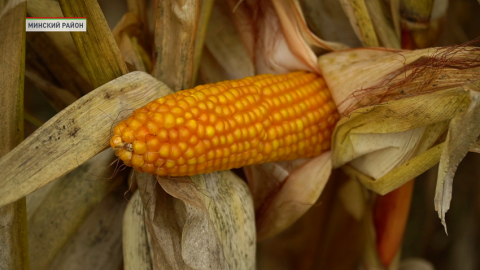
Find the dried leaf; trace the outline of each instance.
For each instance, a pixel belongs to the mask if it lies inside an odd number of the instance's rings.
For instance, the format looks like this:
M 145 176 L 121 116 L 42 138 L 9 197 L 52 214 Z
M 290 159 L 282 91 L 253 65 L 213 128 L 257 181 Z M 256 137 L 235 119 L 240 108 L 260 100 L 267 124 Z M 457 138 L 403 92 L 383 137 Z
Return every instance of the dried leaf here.
M 453 179 L 458 165 L 468 152 L 470 147 L 478 139 L 480 132 L 480 125 L 478 125 L 480 118 L 480 87 L 473 83 L 464 85 L 464 90 L 470 94 L 471 102 L 467 109 L 462 113 L 454 117 L 450 123 L 449 129 L 440 161 L 437 183 L 435 194 L 435 208 L 438 214 L 441 219 L 446 231 L 445 214 L 448 210 L 450 205 L 452 191 Z
M 318 157 L 311 159 L 304 163 L 299 167 L 289 172 L 285 172 L 283 177 L 274 172 L 264 172 L 266 177 L 262 178 L 254 175 L 254 171 L 266 167 L 248 167 L 246 172 L 250 181 L 264 181 L 267 183 L 251 190 L 259 189 L 262 192 L 267 192 L 267 196 L 256 200 L 257 236 L 259 240 L 270 238 L 287 228 L 305 213 L 316 202 L 322 191 L 331 173 L 331 156 L 330 152 L 326 152 Z
M 287 37 L 287 41 L 292 51 L 295 55 L 301 55 L 303 56 L 310 55 L 314 52 L 309 52 L 308 48 L 313 49 L 317 47 L 328 51 L 343 50 L 348 49 L 348 46 L 335 42 L 330 42 L 320 39 L 311 32 L 308 27 L 299 2 L 298 0 L 291 0 L 287 1 L 274 1 L 273 3 L 281 24 L 283 32 Z M 314 58 L 312 58 L 312 63 L 316 62 Z M 303 52 L 300 50 L 306 50 Z
M 366 4 L 364 0 L 341 0 L 342 6 L 345 12 L 349 18 L 352 25 L 358 37 L 362 42 L 364 46 L 369 47 L 378 47 L 379 45 L 372 21 L 368 12 Z
M 205 46 L 218 64 L 224 71 L 227 77 L 222 79 L 240 79 L 245 77 L 254 75 L 254 68 L 252 60 L 249 56 L 247 51 L 233 23 L 231 14 L 228 14 L 231 12 L 223 2 L 217 0 L 213 7 L 212 12 L 206 36 Z
M 228 10 L 231 14 L 231 18 L 233 19 L 237 32 L 240 36 L 243 43 L 248 53 L 250 59 L 254 59 L 255 49 L 255 35 L 254 31 L 255 23 L 254 15 L 257 11 L 257 2 L 253 1 L 249 1 L 225 0 L 228 5 Z M 221 1 L 217 1 L 217 3 Z
M 41 68 L 50 70 L 61 88 L 65 89 L 77 98 L 93 90 L 93 86 L 91 84 L 79 53 L 69 32 L 29 32 L 27 35 L 27 41 L 31 47 L 38 55 L 42 62 Z M 54 0 L 28 0 L 27 14 L 32 17 L 65 17 L 58 2 Z
M 98 270 L 119 270 L 122 264 L 122 219 L 127 203 L 123 196 L 123 191 L 118 189 L 100 202 L 69 242 L 55 259 L 49 269 L 58 269 L 81 270 L 85 269 Z
M 336 0 L 325 0 L 321 1 L 311 0 L 305 0 L 300 2 L 304 13 L 307 24 L 311 30 L 313 32 L 318 36 L 324 39 L 343 43 L 350 47 L 361 47 L 362 45 L 360 41 L 357 37 L 346 15 L 342 8 L 340 1 Z
M 2 59 L 2 65 L 0 65 L 0 81 L 2 85 L 0 92 L 0 101 L 1 105 L 0 116 L 2 120 L 0 123 L 0 157 L 4 157 L 12 149 L 23 140 L 24 133 L 23 126 L 23 95 L 24 79 L 25 57 L 25 23 L 26 1 L 14 0 L 2 1 L 0 4 L 0 59 Z M 12 200 L 9 205 L 3 205 L 0 209 L 0 269 L 29 269 L 27 237 L 26 212 L 26 204 L 25 199 L 20 196 L 16 200 Z
M 348 115 L 357 108 L 381 104 L 396 99 L 428 93 L 444 89 L 460 86 L 479 77 L 480 73 L 480 50 L 475 47 L 469 47 L 469 43 L 455 46 L 440 48 L 434 48 L 405 52 L 399 52 L 374 49 L 359 49 L 342 52 L 336 52 L 325 55 L 319 58 L 319 64 L 340 113 Z
M 137 180 L 147 214 L 146 223 L 152 237 L 155 254 L 154 269 L 250 269 L 255 267 L 255 233 L 253 207 L 249 192 L 245 184 L 237 177 L 228 171 L 194 176 L 190 179 L 186 178 L 168 179 L 158 178 L 161 187 L 152 188 L 153 182 L 143 175 Z
M 384 14 L 386 8 L 382 5 L 385 5 L 385 2 L 380 0 L 376 0 L 372 1 L 366 1 L 365 3 L 368 9 L 370 17 L 380 44 L 385 47 L 390 48 L 401 49 L 400 40 L 400 34 L 397 34 L 391 23 L 388 19 L 386 14 Z
M 62 110 L 77 100 L 78 98 L 69 92 L 63 89 L 56 86 L 47 80 L 43 78 L 35 72 L 27 69 L 25 72 L 25 77 L 30 81 L 34 83 L 37 88 L 43 92 L 49 102 L 52 106 L 54 108 L 58 111 Z
M 122 239 L 123 243 L 123 252 L 124 270 L 131 270 L 140 269 L 149 270 L 153 269 L 150 249 L 147 237 L 148 237 L 144 217 L 145 213 L 139 192 L 135 192 L 131 198 L 126 208 L 123 220 L 123 235 Z
M 214 0 L 205 0 L 201 2 L 200 16 L 198 26 L 197 34 L 195 39 L 194 58 L 194 83 L 196 80 L 198 71 L 202 57 L 202 53 L 204 48 L 205 39 L 209 25 L 210 17 L 214 3 Z
M 140 38 L 142 46 L 151 54 L 151 40 L 152 40 L 148 18 L 147 11 L 149 11 L 147 5 L 147 0 L 127 0 L 128 10 L 136 15 L 139 20 L 141 24 L 140 29 L 141 29 Z
M 0 165 L 3 169 L 3 177 L 0 181 L 0 205 L 4 205 L 20 198 L 47 184 L 55 179 L 77 167 L 104 149 L 108 146 L 112 127 L 125 118 L 136 108 L 143 106 L 151 100 L 172 93 L 167 87 L 147 74 L 140 72 L 132 72 L 117 79 L 93 91 L 56 115 L 25 140 L 12 151 L 0 159 Z
M 132 64 L 139 71 L 150 72 L 151 68 L 151 63 L 149 57 L 142 57 L 147 54 L 142 47 L 138 43 L 136 38 L 135 33 L 140 32 L 142 25 L 138 16 L 133 13 L 129 12 L 125 14 L 112 31 L 113 35 L 125 62 Z
M 256 28 L 258 32 L 256 32 L 255 53 L 254 63 L 257 74 L 270 73 L 277 74 L 282 73 L 286 73 L 293 70 L 305 70 L 320 73 L 317 65 L 316 56 L 301 37 L 298 29 L 293 28 L 292 24 L 295 25 L 290 18 L 284 18 L 285 23 L 290 21 L 289 28 L 285 29 L 282 25 L 279 17 L 284 15 L 277 13 L 270 3 L 266 2 L 261 2 L 262 8 L 262 13 L 256 21 Z
M 127 73 L 128 71 L 108 25 L 97 1 L 95 0 L 73 0 L 75 1 L 59 0 L 63 12 L 66 17 L 84 17 L 88 18 L 88 28 L 94 30 L 85 32 L 71 32 L 71 33 L 84 64 L 88 75 L 93 86 L 98 87 L 110 81 Z
M 48 191 L 44 198 L 35 202 L 30 201 L 30 205 L 34 209 L 28 209 L 30 216 L 28 220 L 29 228 L 28 233 L 30 260 L 35 269 L 47 269 L 59 252 L 61 252 L 65 245 L 83 223 L 93 209 L 100 201 L 126 178 L 126 173 L 119 173 L 115 178 L 108 180 L 97 179 L 100 177 L 112 175 L 115 168 L 111 166 L 106 172 L 105 170 L 114 159 L 114 157 L 109 150 L 101 153 L 88 161 L 73 171 L 58 179 Z
M 174 91 L 191 88 L 193 86 L 194 64 L 194 49 L 196 33 L 200 15 L 201 3 L 197 1 L 166 0 L 157 2 L 156 13 L 155 31 L 154 68 L 152 74 L 153 76 L 163 82 Z M 172 37 L 178 37 L 173 39 Z
M 347 173 L 356 178 L 367 188 L 381 195 L 385 195 L 403 185 L 411 179 L 416 177 L 430 169 L 439 162 L 441 154 L 444 144 L 442 143 L 417 156 L 395 168 L 379 179 L 374 179 L 364 174 L 353 167 L 348 165 L 342 167 L 345 171 Z
M 397 133 L 396 136 L 405 136 L 405 131 L 416 129 L 448 120 L 452 118 L 468 106 L 469 100 L 467 93 L 460 88 L 453 88 L 453 89 L 435 92 L 427 95 L 423 95 L 391 101 L 384 105 L 374 106 L 356 110 L 350 118 L 344 118 L 340 120 L 334 133 L 332 141 L 333 159 L 333 167 L 339 167 L 354 159 L 371 152 L 392 147 L 405 147 L 405 145 L 391 145 L 392 135 L 387 134 Z M 393 168 L 403 163 L 401 158 L 398 157 L 392 160 L 394 164 L 385 163 L 386 168 Z M 432 135 L 440 136 L 443 131 L 441 126 L 433 130 Z M 414 137 L 417 145 L 420 143 L 424 130 Z M 417 149 L 414 146 L 409 153 L 415 154 Z M 406 155 L 400 149 L 397 154 L 400 156 Z M 434 141 L 433 139 L 428 147 L 423 147 L 423 151 L 429 148 Z M 362 144 L 369 143 L 368 147 L 359 147 Z M 376 138 L 376 142 L 371 142 L 368 138 Z M 383 174 L 389 171 L 378 168 Z M 381 177 L 381 174 L 377 173 L 375 177 Z M 385 142 L 381 139 L 385 135 Z

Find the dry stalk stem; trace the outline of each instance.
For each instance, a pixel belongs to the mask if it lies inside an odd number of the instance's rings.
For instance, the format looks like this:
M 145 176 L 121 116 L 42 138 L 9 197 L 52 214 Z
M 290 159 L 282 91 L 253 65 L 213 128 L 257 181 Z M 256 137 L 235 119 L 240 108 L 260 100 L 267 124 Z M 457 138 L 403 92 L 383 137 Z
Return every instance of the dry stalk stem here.
M 2 120 L 0 123 L 0 157 L 4 156 L 18 144 L 23 140 L 24 133 L 23 126 L 23 94 L 25 59 L 25 25 L 26 1 L 11 0 L 0 2 L 0 37 L 0 59 L 4 60 L 0 68 L 0 81 L 2 85 L 0 89 L 0 117 Z M 10 270 L 19 269 L 29 269 L 26 215 L 26 200 L 20 196 L 7 205 L 3 205 L 0 209 L 0 269 Z
M 84 64 L 91 82 L 94 87 L 98 87 L 110 81 L 127 73 L 127 68 L 111 32 L 98 3 L 96 0 L 60 0 L 60 4 L 62 8 L 63 12 L 66 17 L 87 17 L 90 31 L 84 32 L 71 32 Z
M 194 52 L 195 40 L 200 14 L 201 5 L 200 1 L 164 0 L 166 1 L 157 1 L 157 6 L 155 12 L 156 19 L 155 24 L 155 34 L 154 63 L 153 76 L 164 83 L 175 91 L 191 88 L 193 86 L 194 72 Z

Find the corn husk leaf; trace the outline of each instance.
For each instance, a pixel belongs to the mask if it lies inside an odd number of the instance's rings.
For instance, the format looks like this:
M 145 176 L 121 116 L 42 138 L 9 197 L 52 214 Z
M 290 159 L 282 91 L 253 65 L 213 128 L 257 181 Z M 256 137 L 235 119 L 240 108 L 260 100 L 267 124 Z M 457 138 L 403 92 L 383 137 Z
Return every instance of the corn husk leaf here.
M 122 238 L 123 246 L 123 252 L 124 270 L 131 270 L 140 269 L 149 270 L 153 269 L 151 252 L 148 240 L 147 230 L 144 219 L 145 213 L 139 192 L 136 191 L 128 203 L 123 219 L 123 234 Z
M 391 101 L 388 104 L 358 109 L 351 118 L 345 118 L 340 121 L 334 133 L 332 142 L 333 156 L 333 166 L 338 167 L 352 161 L 351 166 L 366 176 L 359 176 L 360 180 L 367 187 L 381 194 L 385 194 L 427 170 L 438 162 L 440 146 L 428 150 L 446 129 L 446 122 L 466 108 L 470 100 L 466 92 L 459 88 L 454 89 L 435 92 L 431 94 Z M 378 179 L 378 183 L 372 179 Z
M 364 174 L 353 167 L 345 164 L 342 168 L 348 174 L 357 179 L 367 188 L 381 195 L 384 195 L 398 188 L 413 178 L 425 172 L 434 166 L 439 162 L 444 145 L 443 143 L 434 147 L 404 163 L 392 170 L 384 176 L 378 179 L 372 178 Z
M 60 269 L 79 270 L 83 269 L 102 270 L 119 270 L 122 264 L 122 219 L 127 203 L 124 197 L 122 189 L 117 189 L 102 200 L 94 209 L 72 238 L 54 260 L 49 269 Z
M 223 171 L 204 175 L 197 175 L 190 178 L 166 179 L 158 178 L 159 187 L 150 175 L 142 174 L 137 178 L 140 194 L 146 210 L 146 224 L 152 238 L 152 243 L 154 251 L 154 269 L 253 269 L 255 264 L 255 232 L 253 207 L 251 196 L 245 183 L 228 171 Z
M 349 116 L 356 108 L 381 104 L 392 100 L 436 91 L 462 85 L 469 81 L 476 80 L 480 75 L 480 50 L 475 47 L 468 47 L 469 43 L 450 47 L 428 49 L 404 52 L 378 49 L 358 49 L 341 52 L 336 52 L 324 55 L 319 58 L 319 64 L 340 113 Z
M 435 192 L 435 208 L 439 215 L 446 230 L 445 215 L 449 208 L 451 199 L 453 180 L 458 165 L 468 152 L 470 147 L 478 138 L 480 134 L 480 125 L 478 125 L 480 118 L 480 87 L 474 83 L 463 86 L 471 98 L 471 102 L 467 109 L 462 113 L 453 118 L 450 123 L 448 132 L 439 167 L 436 191 Z
M 0 2 L 0 37 L 0 58 L 3 62 L 0 68 L 0 81 L 2 85 L 0 92 L 0 101 L 2 108 L 0 111 L 0 116 L 2 120 L 0 124 L 0 157 L 4 157 L 7 153 L 23 140 L 24 133 L 23 124 L 23 96 L 25 60 L 25 25 L 26 1 L 11 0 Z M 29 269 L 27 234 L 26 213 L 26 204 L 25 199 L 21 196 L 12 201 L 7 205 L 3 205 L 0 209 L 0 269 Z
M 154 66 L 152 74 L 153 76 L 163 82 L 174 91 L 191 88 L 193 86 L 194 72 L 194 53 L 195 39 L 200 15 L 201 3 L 198 1 L 187 1 L 167 0 L 157 2 L 155 20 L 155 29 Z
M 342 6 L 350 21 L 350 22 L 358 37 L 362 42 L 364 46 L 369 47 L 378 47 L 379 45 L 378 39 L 371 19 L 367 7 L 365 0 L 341 0 Z
M 249 182 L 254 198 L 256 205 L 257 229 L 257 239 L 262 240 L 272 237 L 288 227 L 304 214 L 317 200 L 322 192 L 329 177 L 331 172 L 331 155 L 329 151 L 317 157 L 307 161 L 300 160 L 292 164 L 292 162 L 272 163 L 254 166 L 250 166 L 245 169 L 248 179 L 255 180 Z M 263 178 L 263 183 L 258 180 Z
M 293 27 L 297 25 L 292 18 L 285 18 L 286 14 L 282 14 L 284 18 L 283 25 L 279 15 L 272 4 L 264 1 L 261 5 L 262 15 L 257 18 L 256 25 L 257 32 L 255 37 L 256 39 L 254 53 L 254 61 L 257 74 L 270 73 L 276 74 L 289 72 L 291 70 L 303 70 L 319 72 L 316 62 L 316 56 L 301 37 L 300 29 Z
M 93 87 L 89 80 L 88 76 L 79 53 L 69 32 L 32 32 L 27 34 L 27 41 L 32 49 L 37 53 L 42 62 L 42 69 L 47 68 L 59 83 L 59 87 L 69 92 L 77 98 L 93 90 Z M 32 17 L 64 17 L 58 1 L 34 0 L 28 0 L 27 14 Z
M 89 29 L 94 29 L 94 31 L 80 32 L 70 32 L 74 40 L 85 67 L 91 83 L 94 87 L 98 87 L 110 81 L 127 73 L 128 71 L 124 61 L 118 48 L 100 7 L 96 0 L 78 0 L 72 1 L 60 0 L 59 2 L 63 12 L 66 17 L 84 17 L 88 18 L 88 25 Z
M 28 209 L 29 215 L 28 221 L 29 225 L 28 237 L 29 241 L 30 260 L 35 269 L 47 269 L 57 255 L 61 251 L 85 220 L 93 209 L 102 199 L 122 182 L 126 178 L 126 174 L 121 172 L 112 179 L 107 180 L 97 179 L 105 175 L 109 176 L 113 174 L 115 167 L 110 166 L 109 170 L 104 171 L 114 159 L 110 151 L 104 151 L 68 174 L 55 181 L 53 185 L 47 189 L 47 194 L 40 196 L 29 198 L 28 206 L 32 207 Z
M 147 74 L 140 72 L 132 72 L 108 83 L 83 97 L 56 115 L 9 153 L 0 159 L 0 165 L 4 167 L 3 176 L 0 180 L 0 206 L 14 201 L 36 190 L 75 168 L 106 148 L 109 144 L 111 133 L 111 128 L 121 120 L 125 118 L 135 109 L 144 105 L 153 99 L 172 93 L 167 87 Z

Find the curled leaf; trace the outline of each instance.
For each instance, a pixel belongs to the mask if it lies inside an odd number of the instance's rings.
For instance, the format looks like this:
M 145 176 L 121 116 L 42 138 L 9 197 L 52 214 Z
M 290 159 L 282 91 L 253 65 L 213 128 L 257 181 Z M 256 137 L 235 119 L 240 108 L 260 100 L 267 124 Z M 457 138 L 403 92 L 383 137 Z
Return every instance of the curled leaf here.
M 149 75 L 141 72 L 132 72 L 108 83 L 91 92 L 60 112 L 42 126 L 13 150 L 0 159 L 0 165 L 3 169 L 3 176 L 0 180 L 0 206 L 14 201 L 36 190 L 77 167 L 104 149 L 108 146 L 112 127 L 125 118 L 136 108 L 143 106 L 151 100 L 172 93 L 167 87 Z
M 445 215 L 449 208 L 452 195 L 453 178 L 457 169 L 458 165 L 468 152 L 473 143 L 476 141 L 480 133 L 480 125 L 477 124 L 480 122 L 480 87 L 472 83 L 464 85 L 464 89 L 470 94 L 471 102 L 467 109 L 462 113 L 453 118 L 450 123 L 448 132 L 439 167 L 437 183 L 435 194 L 435 208 L 446 230 Z
M 267 194 L 256 199 L 257 223 L 257 236 L 259 240 L 270 238 L 287 228 L 305 213 L 315 203 L 322 192 L 331 172 L 331 153 L 327 152 L 319 156 L 300 163 L 302 165 L 287 172 L 281 167 L 272 163 L 274 171 L 263 171 L 264 177 L 258 177 L 259 170 L 265 169 L 269 165 L 250 166 L 245 170 L 251 183 L 255 186 L 255 181 L 264 181 L 266 183 L 255 189 Z
M 342 118 L 338 124 L 332 139 L 333 167 L 339 167 L 355 159 L 362 158 L 351 164 L 359 170 L 373 178 L 377 179 L 383 176 L 393 169 L 430 148 L 440 135 L 444 132 L 446 127 L 445 122 L 452 118 L 468 106 L 469 100 L 467 93 L 459 88 L 435 92 L 428 95 L 423 95 L 391 101 L 387 104 L 369 107 L 356 110 L 350 118 Z

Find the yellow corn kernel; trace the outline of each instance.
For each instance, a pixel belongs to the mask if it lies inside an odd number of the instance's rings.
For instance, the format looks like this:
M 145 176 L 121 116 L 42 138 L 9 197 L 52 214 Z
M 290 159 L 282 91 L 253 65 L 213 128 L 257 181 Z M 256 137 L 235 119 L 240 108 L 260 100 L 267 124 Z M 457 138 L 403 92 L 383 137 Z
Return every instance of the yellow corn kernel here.
M 139 171 L 160 175 L 182 176 L 228 169 L 247 165 L 317 156 L 330 148 L 332 131 L 339 118 L 334 102 L 321 76 L 306 72 L 296 72 L 282 75 L 264 75 L 200 86 L 160 98 L 135 111 L 132 116 L 115 127 L 110 143 L 116 154 L 128 165 Z

